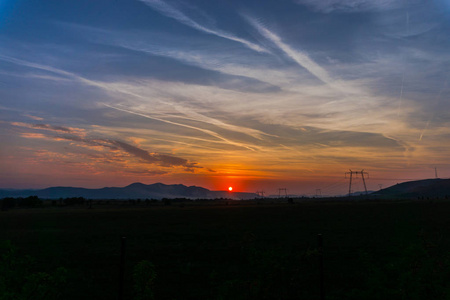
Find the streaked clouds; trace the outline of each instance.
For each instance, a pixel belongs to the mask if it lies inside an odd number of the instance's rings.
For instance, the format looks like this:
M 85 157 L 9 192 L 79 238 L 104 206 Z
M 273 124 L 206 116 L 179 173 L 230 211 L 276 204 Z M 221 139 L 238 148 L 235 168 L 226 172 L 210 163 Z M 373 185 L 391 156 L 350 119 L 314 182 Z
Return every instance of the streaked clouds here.
M 197 184 L 213 189 L 225 188 L 229 180 L 244 182 L 240 187 L 251 191 L 265 185 L 274 189 L 288 183 L 292 193 L 312 193 L 325 182 L 341 181 L 343 172 L 351 168 L 375 172 L 388 183 L 412 173 L 414 178 L 426 177 L 436 164 L 443 175 L 450 171 L 444 149 L 448 149 L 449 123 L 449 54 L 450 8 L 441 1 L 426 4 L 422 1 L 305 0 L 285 1 L 206 3 L 183 1 L 142 0 L 113 4 L 99 15 L 103 2 L 44 3 L 39 9 L 31 3 L 20 4 L 13 22 L 0 26 L 0 38 L 9 42 L 0 44 L 0 133 L 5 141 L 1 156 L 6 187 L 53 186 L 52 179 L 68 186 L 72 181 L 85 186 L 124 185 L 134 181 Z M 29 178 L 57 169 L 47 183 Z M 47 5 L 62 13 L 48 18 L 45 11 Z M 28 15 L 29 8 L 36 8 L 33 16 Z
M 404 5 L 405 1 L 399 0 L 379 0 L 375 1 L 371 0 L 324 0 L 320 1 L 308 0 L 296 0 L 297 3 L 309 6 L 310 7 L 321 12 L 329 13 L 334 12 L 345 12 L 349 13 L 354 12 L 379 11 L 387 10 L 400 7 Z M 410 1 L 414 3 L 418 1 Z
M 240 43 L 244 45 L 253 50 L 260 52 L 265 52 L 268 51 L 256 44 L 246 40 L 238 37 L 232 34 L 219 30 L 209 26 L 205 26 L 200 24 L 184 14 L 180 10 L 164 1 L 160 0 L 139 0 L 153 8 L 165 15 L 176 20 L 177 21 L 205 33 L 214 35 Z
M 194 163 L 182 158 L 167 154 L 161 153 L 153 153 L 122 141 L 103 138 L 96 138 L 88 137 L 86 130 L 78 128 L 69 128 L 61 126 L 57 126 L 46 124 L 30 124 L 19 122 L 14 122 L 10 125 L 21 127 L 56 132 L 56 135 L 48 135 L 37 132 L 22 132 L 20 135 L 25 138 L 29 138 L 52 139 L 58 141 L 68 141 L 75 142 L 77 146 L 88 146 L 92 149 L 102 150 L 106 149 L 110 151 L 115 151 L 122 150 L 126 153 L 140 159 L 146 163 L 159 165 L 165 167 L 183 167 L 186 171 L 193 172 L 195 168 L 203 168 Z

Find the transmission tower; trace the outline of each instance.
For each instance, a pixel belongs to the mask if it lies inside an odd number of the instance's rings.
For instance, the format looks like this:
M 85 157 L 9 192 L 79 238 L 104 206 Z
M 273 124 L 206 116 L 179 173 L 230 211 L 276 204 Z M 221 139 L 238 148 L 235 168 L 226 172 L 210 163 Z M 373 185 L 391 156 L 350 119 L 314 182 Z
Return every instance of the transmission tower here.
M 346 178 L 348 173 L 349 175 L 350 180 L 349 185 L 349 191 L 348 195 L 349 197 L 351 196 L 351 192 L 352 180 L 353 175 L 357 176 L 358 174 L 361 175 L 364 185 L 365 192 L 366 196 L 368 194 L 364 176 L 366 175 L 368 176 L 369 174 L 363 170 L 359 171 L 352 171 L 350 168 L 350 172 L 346 172 L 345 175 Z
M 265 194 L 264 190 L 260 190 L 262 191 L 256 191 L 256 194 L 260 197 L 264 198 L 264 192 Z
M 322 196 L 321 191 L 321 189 L 316 189 L 316 197 L 320 198 Z
M 282 192 L 283 190 L 284 192 L 284 194 L 287 199 L 287 189 L 285 188 L 279 188 L 278 190 L 279 194 L 279 198 L 281 198 Z

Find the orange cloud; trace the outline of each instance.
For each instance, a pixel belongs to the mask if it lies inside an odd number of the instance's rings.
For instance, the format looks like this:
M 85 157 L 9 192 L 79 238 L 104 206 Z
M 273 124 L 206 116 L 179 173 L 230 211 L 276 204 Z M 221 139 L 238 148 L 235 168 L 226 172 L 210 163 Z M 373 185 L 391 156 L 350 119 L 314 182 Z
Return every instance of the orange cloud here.
M 52 125 L 40 123 L 38 124 L 32 124 L 20 122 L 11 122 L 10 124 L 15 126 L 33 129 L 37 129 L 46 130 L 50 131 L 67 133 L 74 134 L 78 136 L 85 136 L 86 134 L 86 130 L 84 129 L 71 127 L 59 126 Z
M 21 133 L 20 135 L 25 138 L 29 138 L 42 139 L 49 139 L 49 137 L 43 134 L 39 133 Z

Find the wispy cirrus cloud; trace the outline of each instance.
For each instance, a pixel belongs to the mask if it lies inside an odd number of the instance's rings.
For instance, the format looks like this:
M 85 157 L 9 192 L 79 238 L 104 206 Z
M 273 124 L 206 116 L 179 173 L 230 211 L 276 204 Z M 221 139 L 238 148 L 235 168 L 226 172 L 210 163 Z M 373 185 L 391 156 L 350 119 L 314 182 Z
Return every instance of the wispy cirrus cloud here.
M 330 76 L 326 70 L 316 63 L 305 53 L 297 50 L 282 41 L 280 37 L 259 23 L 259 22 L 252 18 L 244 15 L 244 16 L 253 27 L 257 29 L 260 34 L 269 40 L 299 65 L 304 68 L 313 75 L 320 80 L 325 83 L 333 83 L 334 81 L 332 77 Z
M 203 39 L 195 40 L 189 37 L 165 35 L 163 39 L 159 33 L 150 31 L 135 32 L 111 30 L 89 26 L 63 22 L 55 23 L 74 32 L 86 39 L 93 42 L 120 48 L 146 54 L 152 62 L 165 58 L 169 58 L 166 63 L 174 64 L 169 68 L 179 68 L 190 69 L 189 78 L 183 77 L 184 72 L 173 73 L 171 81 L 187 81 L 194 83 L 222 88 L 255 93 L 276 93 L 294 80 L 300 74 L 287 70 L 275 70 L 271 64 L 274 56 L 262 56 L 247 52 L 243 52 L 238 56 L 226 51 L 218 51 L 211 43 L 211 47 L 205 47 Z M 142 64 L 148 74 L 154 77 L 158 75 L 151 72 L 155 68 L 147 68 Z M 115 76 L 122 77 L 123 71 L 118 69 L 119 73 Z M 197 76 L 192 76 L 193 72 Z M 193 82 L 193 77 L 197 79 Z
M 144 117 L 145 118 L 156 120 L 162 122 L 187 128 L 202 132 L 206 134 L 214 137 L 220 140 L 221 143 L 223 143 L 239 147 L 245 148 L 249 150 L 255 151 L 256 146 L 246 144 L 233 141 L 224 137 L 218 133 L 209 129 L 205 129 L 203 128 L 185 124 L 168 120 L 148 114 L 134 111 L 130 109 L 121 107 L 114 106 L 104 103 L 104 105 L 113 109 L 124 112 Z
M 70 77 L 89 86 L 93 86 L 102 89 L 108 93 L 121 96 L 125 95 L 136 99 L 148 101 L 149 94 L 142 93 L 147 89 L 144 89 L 140 83 L 136 85 L 123 83 L 111 83 L 91 80 L 70 72 L 65 71 L 52 67 L 6 56 L 0 55 L 0 60 L 4 60 L 19 65 L 46 71 L 61 75 Z M 245 134 L 257 139 L 263 138 L 266 134 L 261 131 L 226 123 L 218 119 L 205 116 L 188 108 L 184 107 L 181 103 L 168 102 L 168 98 L 164 100 L 161 98 L 155 101 L 167 106 L 185 115 L 187 119 L 195 120 L 203 123 L 207 123 L 228 130 Z M 113 106 L 109 104 L 103 103 L 106 106 L 118 110 L 171 124 L 200 131 L 216 138 L 227 144 L 248 149 L 254 151 L 256 147 L 243 143 L 234 141 L 224 137 L 220 134 L 212 130 L 185 124 L 164 119 L 156 116 L 152 116 L 148 114 L 138 112 L 122 107 Z M 51 126 L 36 124 L 32 125 L 21 122 L 20 126 L 51 130 L 57 130 Z M 159 90 L 156 88 L 152 88 L 153 92 Z M 156 82 L 155 87 L 161 83 Z M 60 131 L 65 128 L 59 128 Z M 186 92 L 183 90 L 181 93 Z
M 288 57 L 298 64 L 300 66 L 305 69 L 311 74 L 322 82 L 325 83 L 334 89 L 347 94 L 359 94 L 363 93 L 361 89 L 348 82 L 345 81 L 338 78 L 334 78 L 327 70 L 310 58 L 307 52 L 293 48 L 293 47 L 283 41 L 280 36 L 279 36 L 264 26 L 259 22 L 250 16 L 244 15 L 243 16 L 261 35 L 271 42 Z
M 218 146 L 236 147 L 254 151 L 260 150 L 260 144 L 258 140 L 265 139 L 270 136 L 266 131 L 228 122 L 223 118 L 224 114 L 233 115 L 238 119 L 251 118 L 267 124 L 279 123 L 288 125 L 297 126 L 300 115 L 303 125 L 332 129 L 352 130 L 356 124 L 360 124 L 364 119 L 364 126 L 359 125 L 359 130 L 364 130 L 380 120 L 385 120 L 384 110 L 372 112 L 372 117 L 369 121 L 365 116 L 368 107 L 376 107 L 376 101 L 363 109 L 360 104 L 362 99 L 356 97 L 344 99 L 336 97 L 336 93 L 327 93 L 332 89 L 326 89 L 313 87 L 309 88 L 300 85 L 300 89 L 292 92 L 283 92 L 276 95 L 278 102 L 274 110 L 273 94 L 259 94 L 245 93 L 246 101 L 242 101 L 243 93 L 221 89 L 213 86 L 207 87 L 191 84 L 182 84 L 151 79 L 147 80 L 105 81 L 87 79 L 74 73 L 66 71 L 53 67 L 0 55 L 0 59 L 19 65 L 47 71 L 70 78 L 87 86 L 99 88 L 107 94 L 110 100 L 106 103 L 97 103 L 97 107 L 107 105 L 111 108 L 168 124 L 194 130 L 208 135 L 214 138 L 208 141 Z M 303 104 L 300 109 L 293 109 L 293 105 L 298 107 L 299 101 Z M 351 90 L 352 84 L 345 83 L 346 87 Z M 244 134 L 252 139 L 240 138 Z M 199 123 L 187 122 L 191 120 Z M 300 94 L 304 101 L 299 99 Z M 381 116 L 375 118 L 374 114 Z
M 339 12 L 350 13 L 362 12 L 371 11 L 381 11 L 396 8 L 401 6 L 405 1 L 397 0 L 376 0 L 378 1 L 370 0 L 319 0 L 321 1 L 313 0 L 296 0 L 295 2 L 299 4 L 308 6 L 317 11 L 325 13 Z
M 142 2 L 156 10 L 162 14 L 190 27 L 198 30 L 202 32 L 210 34 L 230 40 L 240 43 L 253 50 L 259 52 L 269 52 L 261 46 L 242 38 L 236 36 L 230 33 L 225 32 L 217 29 L 208 27 L 197 22 L 183 13 L 182 11 L 175 7 L 163 1 L 159 0 L 139 0 Z
M 24 115 L 29 118 L 37 121 L 40 121 L 45 120 L 41 117 L 30 115 Z
M 13 57 L 5 55 L 0 55 L 0 60 L 4 61 L 18 65 L 37 69 L 46 71 L 51 72 L 56 74 L 70 77 L 74 77 L 74 74 L 59 69 L 44 65 L 32 62 L 27 61 Z

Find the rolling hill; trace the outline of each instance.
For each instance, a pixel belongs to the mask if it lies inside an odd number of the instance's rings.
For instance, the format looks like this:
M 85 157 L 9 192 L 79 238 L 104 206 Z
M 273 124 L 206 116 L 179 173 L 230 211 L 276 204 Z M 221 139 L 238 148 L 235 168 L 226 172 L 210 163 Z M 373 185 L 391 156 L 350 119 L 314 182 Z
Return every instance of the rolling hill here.
M 405 198 L 430 197 L 450 197 L 450 179 L 424 179 L 426 180 L 411 181 L 400 183 L 373 193 L 371 194 L 374 195 L 386 197 Z

